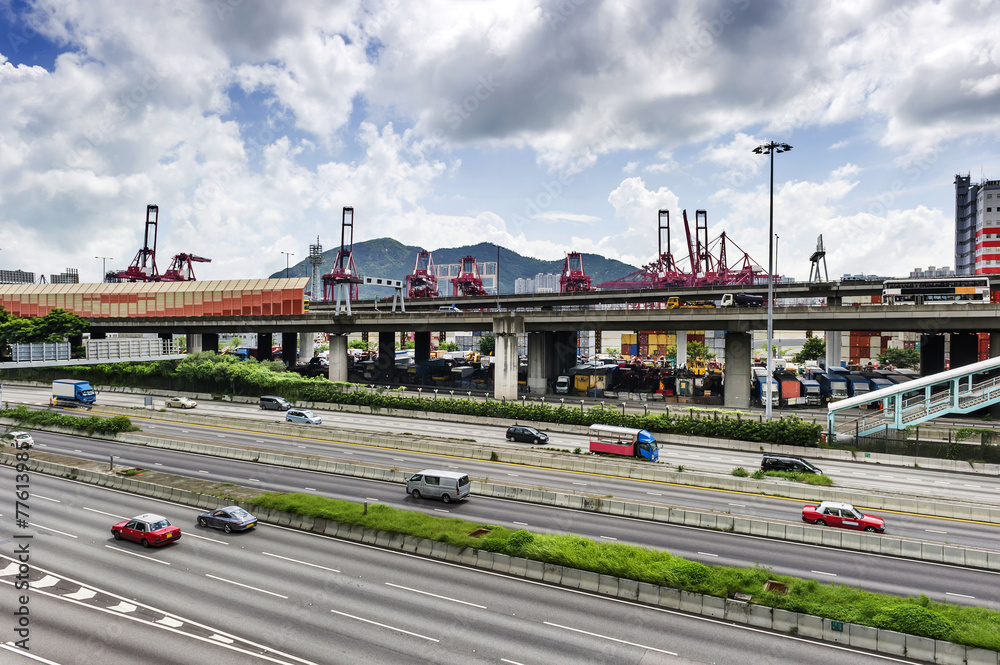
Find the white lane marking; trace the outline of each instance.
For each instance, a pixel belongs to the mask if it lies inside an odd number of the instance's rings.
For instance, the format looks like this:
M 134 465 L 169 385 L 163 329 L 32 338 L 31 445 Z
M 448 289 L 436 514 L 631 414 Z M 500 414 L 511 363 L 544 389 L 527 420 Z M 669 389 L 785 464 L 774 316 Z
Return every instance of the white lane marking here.
M 170 566 L 171 564 L 168 562 L 163 561 L 147 556 L 127 551 L 117 547 L 109 545 L 105 545 L 106 548 L 122 553 L 156 562 L 161 564 Z
M 602 539 L 617 541 L 617 538 L 608 536 L 601 536 Z
M 658 496 L 662 496 L 662 494 L 658 492 L 654 492 L 648 491 L 647 494 L 648 495 Z
M 200 470 L 198 472 L 203 474 L 207 474 L 210 472 L 206 470 Z
M 214 639 L 227 644 L 233 644 L 235 641 L 227 637 L 222 636 L 216 633 L 211 636 L 210 639 Z
M 37 498 L 58 503 L 61 503 L 61 501 L 57 499 L 47 497 L 37 494 L 33 494 L 31 495 L 33 498 Z
M 812 570 L 811 573 L 827 576 L 837 576 L 837 574 L 833 573 L 814 570 Z
M 60 531 L 34 523 L 29 522 L 30 525 L 40 529 L 42 529 L 56 533 L 62 535 L 73 538 L 79 538 L 75 535 L 74 535 Z
M 436 513 L 437 512 L 448 513 L 451 511 L 443 509 L 435 508 Z
M 55 585 L 61 580 L 55 576 L 49 575 L 45 575 L 42 579 L 35 582 L 31 582 L 29 587 L 38 589 L 50 587 Z
M 392 458 L 394 462 L 395 461 L 404 461 L 404 459 L 402 458 Z
M 513 473 L 509 473 L 506 475 L 514 477 L 518 477 L 520 475 L 518 474 Z
M 504 663 L 507 663 L 511 665 L 524 665 L 524 664 L 517 661 L 510 660 L 505 658 L 501 658 L 500 661 Z
M 485 606 L 436 594 L 387 582 L 385 584 L 392 587 L 445 600 L 471 606 L 482 609 L 487 609 L 487 607 Z
M 45 665 L 62 665 L 54 661 L 31 654 L 16 646 L 11 641 L 6 643 L 0 644 L 0 649 L 13 652 L 19 655 Z
M 679 655 L 673 652 L 660 649 L 599 634 L 546 621 L 543 624 L 582 634 L 599 638 L 622 644 L 632 646 L 673 656 Z
M 335 610 L 329 610 L 333 613 L 367 623 L 409 635 L 421 638 L 430 641 L 439 642 L 439 640 L 399 628 L 384 624 L 360 617 Z
M 975 484 L 966 484 L 963 486 L 967 487 L 974 488 L 979 488 L 982 486 Z
M 248 478 L 248 481 L 253 482 L 262 482 L 258 479 L 252 478 Z
M 174 619 L 170 617 L 164 616 L 164 617 L 153 622 L 162 624 L 166 626 L 175 628 L 183 626 L 183 622 Z
M 124 601 L 121 601 L 118 605 L 108 608 L 109 610 L 122 612 L 123 613 L 129 613 L 134 612 L 137 608 L 136 606 L 131 604 Z
M 189 433 L 189 430 L 185 430 L 181 429 L 182 433 Z
M 448 465 L 449 469 L 450 468 L 456 469 L 459 468 L 459 467 L 452 465 Z
M 263 593 L 286 599 L 288 599 L 288 597 L 277 593 L 261 589 L 216 576 L 210 574 L 206 574 L 207 577 L 242 587 Z
M 527 523 L 516 521 L 514 521 L 511 523 L 519 525 L 525 526 L 529 525 Z
M 969 599 L 975 599 L 975 597 L 970 595 L 960 594 L 956 593 L 946 592 L 946 595 L 951 596 L 959 597 Z
M 216 434 L 217 437 L 222 438 L 226 438 L 227 435 L 223 434 Z
M 83 510 L 93 512 L 115 518 L 120 520 L 127 519 L 123 516 L 118 515 L 89 508 L 83 506 Z
M 885 475 L 883 474 L 878 476 L 880 478 L 887 479 L 891 479 L 894 477 L 891 475 Z
M 746 504 L 736 503 L 730 503 L 727 505 L 731 506 L 736 507 L 746 507 Z
M 947 481 L 935 481 L 934 480 L 935 484 L 944 485 L 949 485 L 952 484 Z
M 160 463 L 153 463 L 156 465 L 161 466 L 164 464 Z
M 330 568 L 307 562 L 286 557 L 266 552 L 262 552 L 262 554 L 268 556 L 283 560 L 321 569 L 336 573 L 340 573 L 340 570 Z
M 571 483 L 575 485 L 586 486 L 587 484 L 588 483 L 581 482 L 577 482 L 575 481 Z
M 303 445 L 299 445 L 296 447 L 303 449 L 304 449 L 307 447 Z M 344 454 L 355 454 L 352 452 L 347 452 Z
M 720 555 L 704 552 L 700 552 L 700 551 L 696 553 L 706 556 L 713 557 L 717 557 Z
M 366 501 L 377 502 L 381 501 L 380 500 L 376 498 L 366 497 Z
M 941 534 L 945 534 L 949 533 L 947 531 L 930 529 L 925 529 L 926 532 Z
M 867 476 L 867 473 L 863 472 L 853 472 L 852 475 L 857 476 Z
M 19 567 L 17 563 L 10 562 L 0 573 L 0 578 L 8 575 L 12 575 L 18 572 Z
M 72 594 L 68 594 L 64 597 L 76 600 L 87 600 L 95 596 L 96 596 L 96 590 L 90 589 L 85 587 L 81 587 L 78 591 Z
M 82 452 L 82 450 L 76 449 L 74 449 L 74 452 Z
M 255 440 L 255 442 L 260 443 L 264 443 L 264 440 Z
M 182 534 L 183 537 L 191 537 L 200 539 L 228 546 L 230 543 L 223 541 L 199 535 L 194 534 L 189 531 L 184 531 Z
M 316 488 L 308 487 L 304 487 L 305 490 L 310 491 L 317 491 Z

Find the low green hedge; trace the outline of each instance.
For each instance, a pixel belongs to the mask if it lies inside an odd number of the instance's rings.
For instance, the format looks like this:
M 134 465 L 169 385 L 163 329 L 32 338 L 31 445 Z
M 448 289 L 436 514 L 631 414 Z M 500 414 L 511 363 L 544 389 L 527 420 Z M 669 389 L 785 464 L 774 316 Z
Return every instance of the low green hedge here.
M 252 505 L 443 542 L 460 547 L 469 547 L 720 597 L 736 593 L 751 594 L 754 603 L 836 620 L 877 627 L 987 649 L 1000 650 L 1000 612 L 988 609 L 932 602 L 925 596 L 903 598 L 839 585 L 774 574 L 771 569 L 759 566 L 739 568 L 700 564 L 659 550 L 618 543 L 600 542 L 573 535 L 543 534 L 402 510 L 379 504 L 368 506 L 366 515 L 361 504 L 311 495 L 269 493 L 249 501 Z M 789 592 L 780 594 L 763 590 L 768 579 L 786 583 Z M 482 538 L 469 535 L 479 529 L 490 529 Z
M 24 404 L 12 409 L 0 409 L 0 417 L 10 418 L 22 426 L 56 426 L 79 430 L 91 434 L 101 434 L 112 435 L 122 432 L 137 431 L 141 429 L 134 425 L 128 417 L 119 415 L 110 417 L 90 416 L 73 416 L 47 411 L 30 411 Z

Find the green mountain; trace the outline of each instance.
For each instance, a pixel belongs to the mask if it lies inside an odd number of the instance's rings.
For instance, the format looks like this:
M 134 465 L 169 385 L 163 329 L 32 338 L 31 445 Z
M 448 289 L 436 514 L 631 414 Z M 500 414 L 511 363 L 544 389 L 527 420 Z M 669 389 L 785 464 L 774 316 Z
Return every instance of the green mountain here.
M 354 244 L 353 250 L 355 265 L 360 275 L 393 279 L 403 279 L 412 272 L 417 253 L 424 248 L 405 245 L 391 238 L 379 238 Z M 500 246 L 499 251 L 499 272 L 501 293 L 513 294 L 515 280 L 519 278 L 533 278 L 540 273 L 561 274 L 565 259 L 548 261 L 524 256 Z M 475 245 L 452 248 L 442 248 L 431 252 L 435 265 L 458 264 L 464 256 L 474 256 L 479 264 L 498 261 L 498 246 L 491 243 L 480 243 Z M 585 270 L 595 284 L 623 277 L 637 270 L 633 266 L 597 255 L 584 253 L 582 257 Z M 310 277 L 312 268 L 306 259 L 288 267 L 288 277 Z M 332 270 L 339 248 L 323 251 L 322 274 L 328 273 Z M 385 291 L 361 287 L 360 298 L 368 298 Z M 285 277 L 285 269 L 270 274 L 271 279 Z

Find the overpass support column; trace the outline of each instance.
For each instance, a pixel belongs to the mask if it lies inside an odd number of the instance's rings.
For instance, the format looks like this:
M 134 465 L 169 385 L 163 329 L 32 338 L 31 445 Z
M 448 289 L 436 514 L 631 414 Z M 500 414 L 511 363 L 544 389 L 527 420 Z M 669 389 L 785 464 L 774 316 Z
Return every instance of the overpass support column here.
M 825 357 L 826 367 L 837 367 L 841 365 L 841 350 L 842 346 L 841 331 L 825 331 Z
M 431 332 L 429 331 L 419 331 L 414 333 L 414 362 L 417 364 L 425 364 L 430 360 L 431 346 Z
M 202 334 L 188 333 L 186 341 L 186 352 L 189 354 L 202 352 Z
M 211 351 L 217 354 L 219 351 L 219 333 L 204 333 L 202 336 L 202 351 Z
M 379 377 L 383 380 L 387 381 L 391 379 L 395 371 L 396 336 L 394 332 L 390 331 L 380 331 L 378 334 L 378 356 L 376 362 Z
M 347 382 L 348 378 L 348 350 L 347 335 L 330 333 L 329 338 L 329 372 L 328 377 L 331 382 Z
M 505 399 L 513 401 L 517 399 L 518 361 L 518 334 L 524 332 L 524 317 L 510 315 L 495 316 L 493 320 L 493 331 L 495 339 L 494 395 L 497 400 Z
M 258 361 L 268 361 L 272 359 L 272 352 L 273 342 L 271 333 L 258 333 L 257 338 L 257 357 Z
M 950 338 L 950 368 L 953 369 L 978 362 L 978 335 L 974 333 L 961 332 L 963 333 L 951 333 Z
M 530 392 L 545 395 L 548 386 L 551 344 L 546 343 L 554 340 L 549 340 L 549 333 L 541 332 L 527 334 L 527 350 L 528 368 L 527 385 Z
M 724 404 L 727 407 L 746 408 L 750 407 L 750 398 L 752 350 L 752 337 L 750 333 L 738 332 L 727 332 L 725 336 L 724 396 Z
M 281 332 L 282 340 L 282 360 L 287 367 L 292 367 L 296 364 L 297 358 L 297 334 L 292 332 Z
M 300 357 L 303 362 L 307 362 L 314 354 L 314 333 L 310 332 L 304 332 L 299 334 L 299 339 Z
M 550 370 L 550 375 L 556 375 L 566 373 L 569 369 L 577 364 L 577 355 L 578 351 L 577 342 L 577 332 L 571 332 L 562 331 L 553 333 L 553 353 L 550 361 L 554 363 L 554 371 Z
M 922 376 L 926 376 L 944 371 L 944 336 L 941 334 L 923 334 L 920 338 L 920 370 Z
M 675 366 L 680 367 L 685 366 L 687 361 L 687 330 L 676 330 L 676 359 Z M 727 350 L 727 359 L 728 357 L 728 348 Z

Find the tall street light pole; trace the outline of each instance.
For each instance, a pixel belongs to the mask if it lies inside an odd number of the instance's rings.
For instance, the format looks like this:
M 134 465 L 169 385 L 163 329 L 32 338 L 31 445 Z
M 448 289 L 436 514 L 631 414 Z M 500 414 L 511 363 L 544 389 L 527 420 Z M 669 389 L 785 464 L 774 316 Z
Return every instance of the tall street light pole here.
M 281 253 L 285 255 L 286 257 L 286 280 L 289 276 L 289 261 L 290 257 L 295 255 L 296 254 L 292 253 L 282 251 Z
M 101 282 L 106 281 L 107 274 L 106 269 L 106 260 L 114 260 L 113 257 L 102 257 L 96 256 L 93 258 L 102 260 L 102 277 Z
M 766 154 L 770 156 L 770 203 L 769 222 L 768 287 L 767 318 L 767 362 L 766 367 L 765 418 L 770 421 L 772 414 L 773 366 L 773 293 L 774 242 L 773 215 L 774 167 L 774 154 L 790 151 L 793 147 L 787 144 L 772 141 L 756 147 L 753 152 L 757 154 Z

